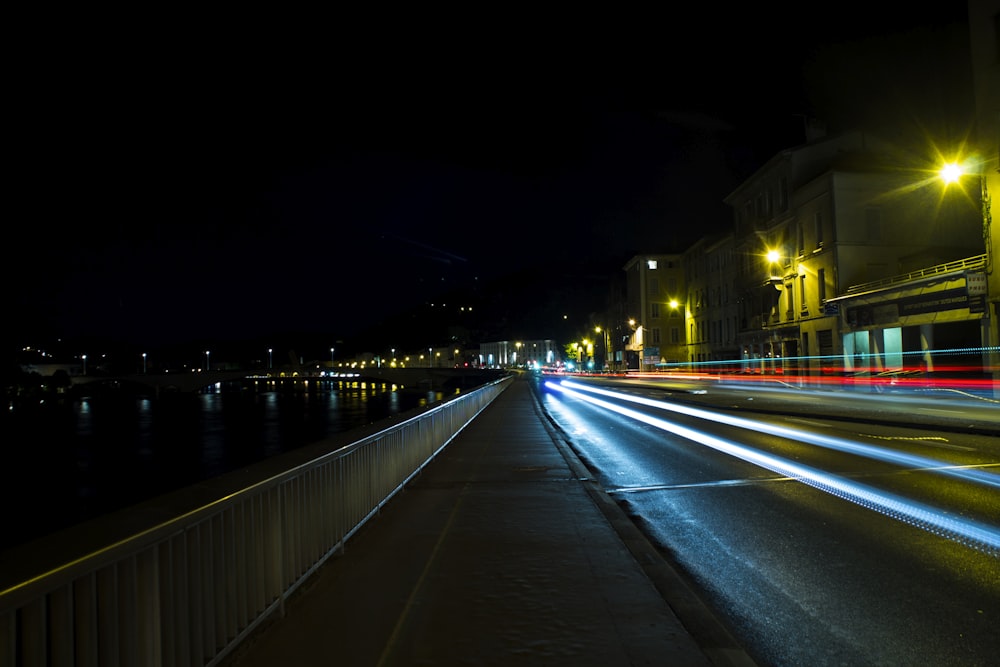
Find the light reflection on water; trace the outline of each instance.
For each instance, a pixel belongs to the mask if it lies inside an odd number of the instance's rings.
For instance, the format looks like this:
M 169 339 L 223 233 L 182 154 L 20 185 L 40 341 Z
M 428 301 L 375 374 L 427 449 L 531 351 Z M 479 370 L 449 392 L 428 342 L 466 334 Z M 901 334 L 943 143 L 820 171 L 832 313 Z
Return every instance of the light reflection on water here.
M 210 393 L 168 396 L 157 399 L 114 394 L 66 401 L 4 416 L 0 421 L 0 438 L 4 459 L 22 483 L 1 485 L 0 500 L 7 507 L 21 507 L 24 511 L 8 513 L 0 531 L 0 549 L 222 474 L 323 439 L 440 400 L 441 394 L 399 391 L 372 385 L 338 386 L 331 384 L 276 391 L 217 388 Z

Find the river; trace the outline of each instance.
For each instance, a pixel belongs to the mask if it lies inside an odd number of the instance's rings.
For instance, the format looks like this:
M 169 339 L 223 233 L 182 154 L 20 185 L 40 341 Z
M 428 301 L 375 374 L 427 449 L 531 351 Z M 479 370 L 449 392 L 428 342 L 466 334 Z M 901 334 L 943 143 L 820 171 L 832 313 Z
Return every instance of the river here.
M 4 464 L 4 483 L 0 485 L 5 517 L 0 532 L 1 550 L 260 461 L 270 457 L 425 405 L 441 398 L 440 393 L 396 390 L 386 386 L 329 381 L 262 391 L 238 385 L 218 387 L 203 393 L 170 395 L 156 398 L 115 393 L 55 400 L 28 407 L 9 407 L 0 418 L 0 443 Z

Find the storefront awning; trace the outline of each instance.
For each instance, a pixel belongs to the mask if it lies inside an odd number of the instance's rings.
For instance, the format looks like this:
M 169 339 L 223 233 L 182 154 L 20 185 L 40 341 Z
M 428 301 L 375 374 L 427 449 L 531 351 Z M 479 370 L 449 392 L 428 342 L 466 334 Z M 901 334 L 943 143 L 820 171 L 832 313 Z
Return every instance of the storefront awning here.
M 885 326 L 897 326 L 978 319 L 983 311 L 983 297 L 970 296 L 965 270 L 948 274 L 944 274 L 889 287 L 856 294 L 845 295 L 827 300 L 827 308 L 834 304 L 843 314 L 845 323 L 849 329 L 861 329 Z

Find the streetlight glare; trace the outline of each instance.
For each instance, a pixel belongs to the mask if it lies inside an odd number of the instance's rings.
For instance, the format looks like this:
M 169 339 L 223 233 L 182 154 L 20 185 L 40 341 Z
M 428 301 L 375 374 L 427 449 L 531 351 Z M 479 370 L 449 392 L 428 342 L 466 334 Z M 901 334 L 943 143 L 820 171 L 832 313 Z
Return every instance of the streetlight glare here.
M 780 256 L 777 250 L 773 250 L 768 251 L 766 256 L 769 262 L 777 262 Z
M 940 177 L 947 183 L 953 183 L 958 181 L 963 174 L 963 170 L 961 166 L 956 163 L 948 163 L 941 168 L 939 172 Z

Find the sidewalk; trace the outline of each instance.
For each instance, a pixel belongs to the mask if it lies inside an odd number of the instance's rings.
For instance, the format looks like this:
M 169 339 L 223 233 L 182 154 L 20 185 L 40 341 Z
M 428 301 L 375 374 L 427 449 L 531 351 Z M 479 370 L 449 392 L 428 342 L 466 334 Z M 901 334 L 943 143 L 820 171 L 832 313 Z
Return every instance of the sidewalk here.
M 527 379 L 518 379 L 453 441 L 426 470 L 348 543 L 345 554 L 332 559 L 287 602 L 285 616 L 262 628 L 222 664 L 228 667 L 475 665 L 617 666 L 622 665 L 754 665 L 612 501 L 601 491 L 541 412 Z

